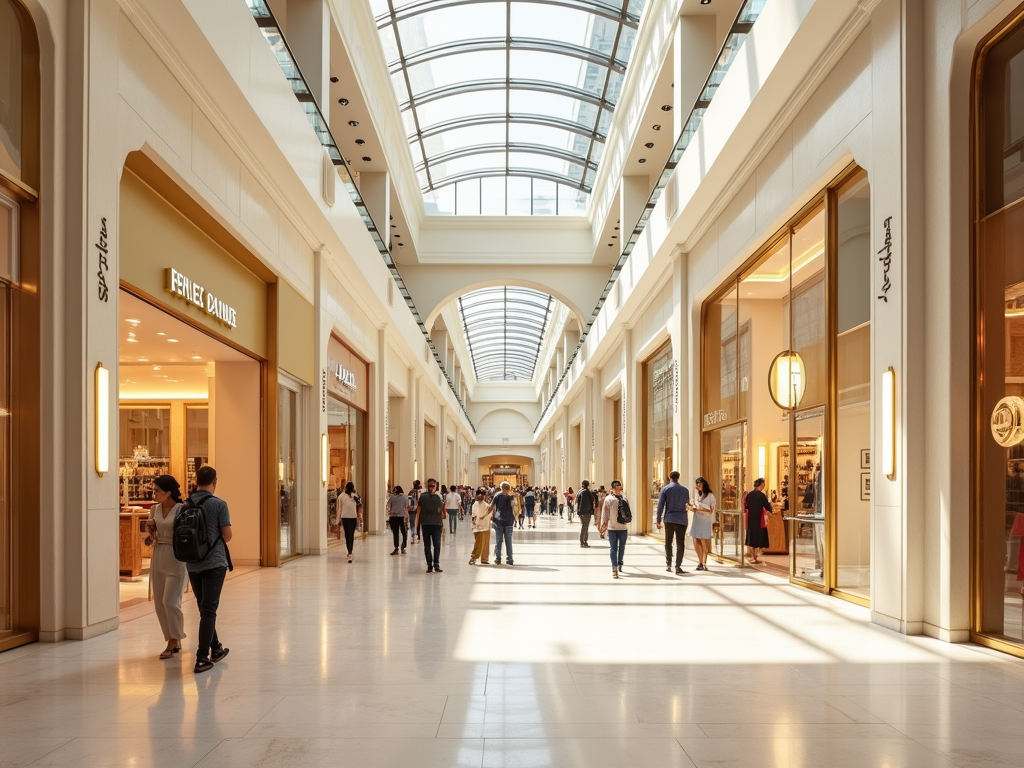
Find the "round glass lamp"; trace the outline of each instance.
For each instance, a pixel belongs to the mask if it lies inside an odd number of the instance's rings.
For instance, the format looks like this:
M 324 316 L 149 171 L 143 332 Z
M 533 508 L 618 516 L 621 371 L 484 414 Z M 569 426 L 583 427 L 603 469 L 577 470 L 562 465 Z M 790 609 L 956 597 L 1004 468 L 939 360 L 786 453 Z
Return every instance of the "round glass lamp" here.
M 798 408 L 806 390 L 806 368 L 802 358 L 797 351 L 787 350 L 776 356 L 772 362 L 769 373 L 769 392 L 772 399 L 780 408 L 787 410 Z

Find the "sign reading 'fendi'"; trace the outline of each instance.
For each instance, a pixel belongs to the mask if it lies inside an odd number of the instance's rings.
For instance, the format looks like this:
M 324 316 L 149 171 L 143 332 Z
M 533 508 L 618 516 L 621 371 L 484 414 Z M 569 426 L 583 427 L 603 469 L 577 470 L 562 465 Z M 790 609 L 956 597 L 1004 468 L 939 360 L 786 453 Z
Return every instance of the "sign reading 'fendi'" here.
M 202 286 L 173 268 L 167 268 L 166 273 L 166 287 L 167 291 L 183 299 L 219 321 L 230 328 L 235 328 L 237 324 L 237 317 L 236 310 Z

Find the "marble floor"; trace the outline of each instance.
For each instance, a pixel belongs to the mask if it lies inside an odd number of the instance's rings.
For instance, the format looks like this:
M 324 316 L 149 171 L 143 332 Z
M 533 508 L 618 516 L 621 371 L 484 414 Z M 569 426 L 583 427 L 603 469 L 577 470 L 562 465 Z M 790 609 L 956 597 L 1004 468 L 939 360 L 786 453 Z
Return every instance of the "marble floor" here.
M 721 567 L 679 578 L 665 572 L 659 545 L 639 537 L 629 540 L 624 578 L 612 581 L 605 543 L 592 534 L 592 549 L 578 547 L 578 525 L 542 517 L 538 529 L 516 532 L 514 567 L 467 565 L 472 535 L 463 527 L 442 552 L 443 574 L 426 575 L 420 544 L 404 556 L 390 557 L 390 537 L 372 536 L 357 542 L 355 563 L 347 564 L 342 550 L 233 578 L 224 590 L 219 625 L 232 654 L 211 672 L 193 675 L 190 639 L 180 657 L 165 663 L 156 658 L 163 644 L 154 615 L 137 612 L 118 631 L 84 642 L 37 644 L 0 654 L 0 766 L 312 766 L 674 768 L 1017 766 L 1024 765 L 1024 663 L 984 649 L 900 636 L 869 624 L 867 610 L 795 588 L 770 573 Z M 195 638 L 195 603 L 185 603 L 189 634 Z

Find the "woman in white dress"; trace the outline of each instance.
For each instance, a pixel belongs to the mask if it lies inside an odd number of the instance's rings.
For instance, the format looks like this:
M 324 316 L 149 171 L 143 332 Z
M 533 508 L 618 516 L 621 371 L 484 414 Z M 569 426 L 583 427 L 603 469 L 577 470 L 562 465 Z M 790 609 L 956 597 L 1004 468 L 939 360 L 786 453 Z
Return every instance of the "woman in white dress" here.
M 687 505 L 691 513 L 689 532 L 693 542 L 698 561 L 697 571 L 707 571 L 706 558 L 711 549 L 712 529 L 716 511 L 716 499 L 704 477 L 698 477 L 695 481 L 695 498 Z
M 186 565 L 175 558 L 173 550 L 173 533 L 174 521 L 183 505 L 179 482 L 172 476 L 163 474 L 154 479 L 153 493 L 156 503 L 151 507 L 147 528 L 155 540 L 150 566 L 150 577 L 153 591 L 155 611 L 168 646 L 158 658 L 167 660 L 180 651 L 180 641 L 185 637 L 181 601 L 187 577 Z

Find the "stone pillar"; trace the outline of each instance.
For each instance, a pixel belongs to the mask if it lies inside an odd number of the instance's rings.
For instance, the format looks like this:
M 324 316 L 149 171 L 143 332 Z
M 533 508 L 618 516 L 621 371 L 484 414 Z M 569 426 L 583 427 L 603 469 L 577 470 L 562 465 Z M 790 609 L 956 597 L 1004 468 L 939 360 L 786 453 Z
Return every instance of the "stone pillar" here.
M 360 172 L 358 184 L 359 191 L 382 240 L 390 247 L 390 209 L 391 187 L 389 174 L 385 172 Z
M 317 103 L 326 116 L 329 102 L 330 29 L 331 19 L 326 0 L 288 0 L 285 24 L 285 37 L 301 72 Z
M 620 223 L 619 254 L 638 222 L 651 193 L 651 184 L 648 176 L 644 175 L 623 176 L 620 185 L 620 208 L 619 215 Z
M 715 62 L 719 47 L 717 37 L 715 16 L 695 16 L 683 15 L 676 26 L 673 50 L 673 71 L 674 75 L 673 98 L 673 137 L 679 136 Z

